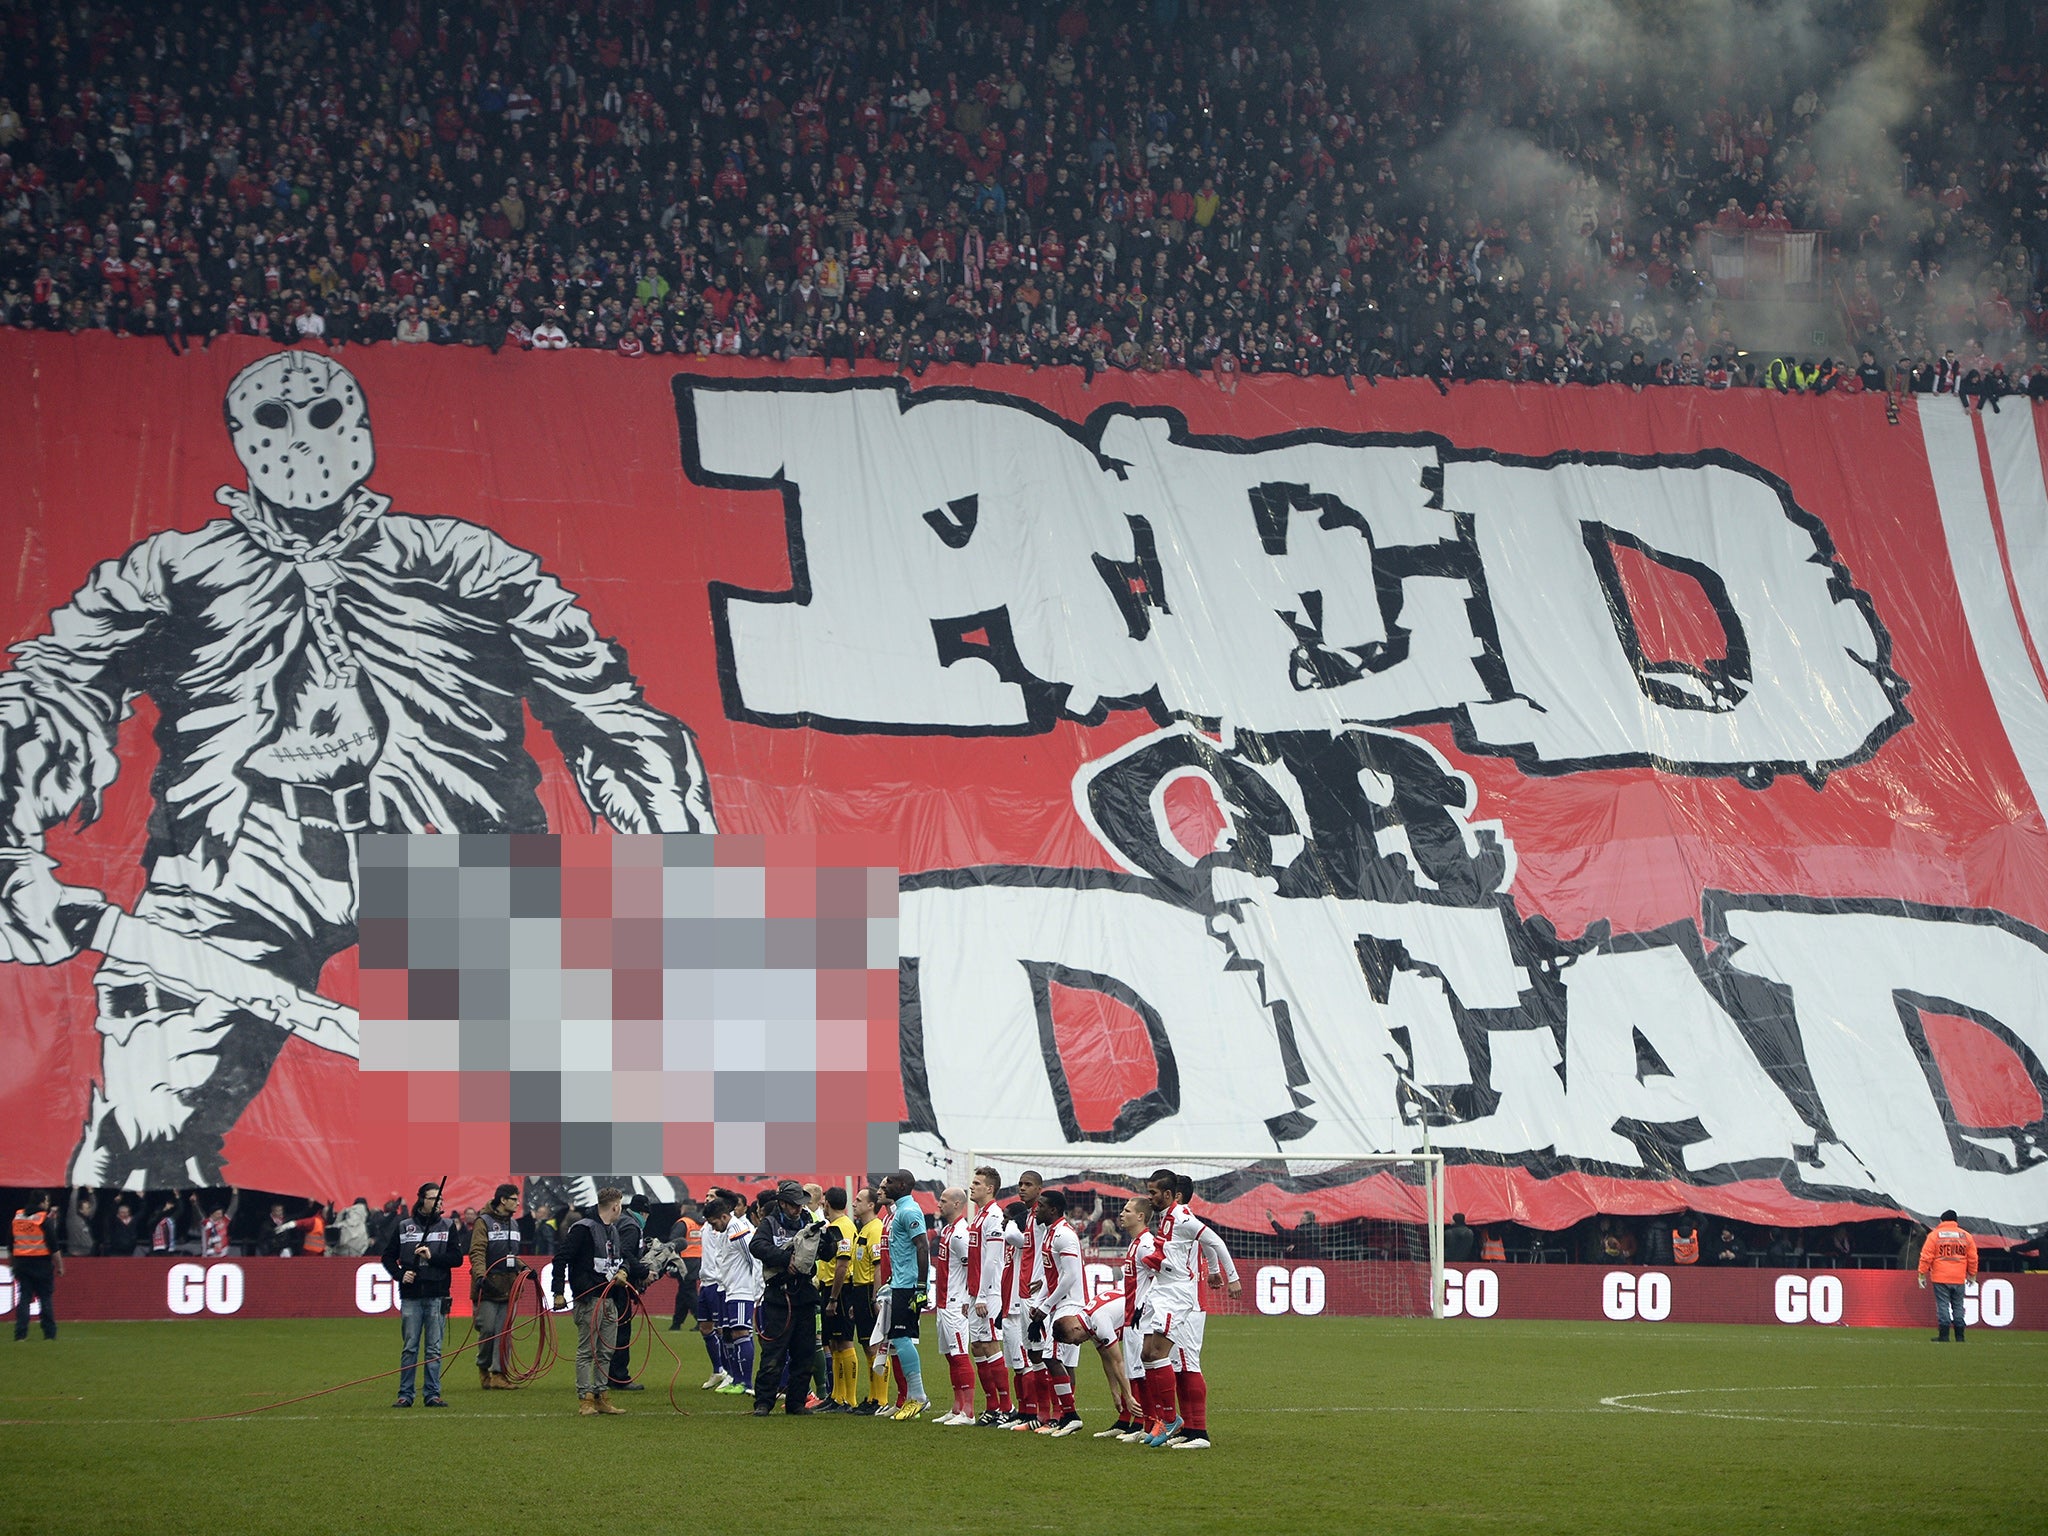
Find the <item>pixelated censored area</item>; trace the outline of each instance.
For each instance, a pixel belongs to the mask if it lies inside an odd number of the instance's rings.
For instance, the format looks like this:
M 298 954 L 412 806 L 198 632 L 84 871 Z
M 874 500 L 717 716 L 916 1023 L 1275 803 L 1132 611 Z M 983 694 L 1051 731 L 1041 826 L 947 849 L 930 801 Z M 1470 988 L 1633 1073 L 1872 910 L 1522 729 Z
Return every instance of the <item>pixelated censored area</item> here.
M 422 1167 L 505 1168 L 513 1175 L 795 1172 L 850 1173 L 895 1165 L 903 1097 L 898 1063 L 897 872 L 887 840 L 861 836 L 373 834 L 360 837 L 361 1134 L 366 1165 L 407 1173 Z

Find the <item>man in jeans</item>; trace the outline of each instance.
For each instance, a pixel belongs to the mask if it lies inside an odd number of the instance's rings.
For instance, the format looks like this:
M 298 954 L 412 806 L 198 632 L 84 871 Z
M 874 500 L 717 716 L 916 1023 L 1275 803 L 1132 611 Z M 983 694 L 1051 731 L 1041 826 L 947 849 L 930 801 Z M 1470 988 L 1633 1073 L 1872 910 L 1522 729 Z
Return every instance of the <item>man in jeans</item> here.
M 479 1340 L 475 1358 L 483 1390 L 510 1389 L 515 1385 L 508 1376 L 510 1339 L 507 1327 L 511 1297 L 524 1267 L 517 1257 L 521 1244 L 521 1232 L 515 1218 L 520 1186 L 509 1182 L 498 1185 L 491 1201 L 475 1218 L 469 1245 L 474 1324 Z
M 1959 1225 L 1956 1210 L 1943 1210 L 1938 1225 L 1929 1232 L 1922 1245 L 1918 1268 L 1918 1285 L 1924 1290 L 1933 1281 L 1937 1327 L 1936 1342 L 1947 1342 L 1952 1327 L 1956 1343 L 1966 1342 L 1965 1300 L 1967 1283 L 1976 1278 L 1980 1258 L 1974 1238 Z
M 557 1308 L 573 1300 L 577 1334 L 576 1381 L 580 1415 L 619 1414 L 624 1412 L 610 1401 L 607 1368 L 614 1349 L 626 1281 L 623 1253 L 618 1226 L 623 1204 L 622 1191 L 609 1186 L 599 1191 L 595 1214 L 575 1221 L 561 1236 L 554 1254 L 553 1286 Z
M 431 1182 L 419 1187 L 415 1204 L 400 1219 L 383 1254 L 384 1267 L 398 1281 L 402 1327 L 401 1372 L 395 1408 L 410 1408 L 414 1401 L 416 1371 L 425 1352 L 425 1406 L 446 1407 L 440 1391 L 443 1332 L 452 1271 L 463 1263 L 467 1253 L 454 1224 L 441 1214 L 441 1186 Z

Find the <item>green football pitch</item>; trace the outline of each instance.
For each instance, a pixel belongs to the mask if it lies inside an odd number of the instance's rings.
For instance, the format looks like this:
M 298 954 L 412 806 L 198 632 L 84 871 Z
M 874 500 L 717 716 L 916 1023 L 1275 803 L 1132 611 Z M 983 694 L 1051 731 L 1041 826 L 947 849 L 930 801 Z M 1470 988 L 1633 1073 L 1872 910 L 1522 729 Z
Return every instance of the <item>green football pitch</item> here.
M 518 1532 L 829 1531 L 1188 1532 L 1817 1532 L 2048 1531 L 2048 1335 L 1975 1331 L 1965 1347 L 1937 1347 L 1920 1331 L 1319 1319 L 1212 1319 L 1206 1352 L 1214 1449 L 1181 1454 L 1099 1441 L 838 1417 L 752 1419 L 746 1401 L 697 1391 L 708 1366 L 692 1334 L 660 1334 L 683 1348 L 679 1417 L 665 1401 L 672 1359 L 658 1345 L 626 1417 L 577 1418 L 568 1362 L 520 1393 L 480 1393 L 466 1357 L 449 1364 L 446 1411 L 395 1411 L 384 1380 L 247 1416 L 205 1423 L 181 1419 L 253 1408 L 396 1365 L 396 1321 L 71 1323 L 54 1344 L 35 1334 L 0 1353 L 0 1446 L 7 1469 L 0 1530 L 236 1533 L 477 1529 Z M 1080 1394 L 1091 1432 L 1109 1422 L 1099 1367 L 1083 1358 Z

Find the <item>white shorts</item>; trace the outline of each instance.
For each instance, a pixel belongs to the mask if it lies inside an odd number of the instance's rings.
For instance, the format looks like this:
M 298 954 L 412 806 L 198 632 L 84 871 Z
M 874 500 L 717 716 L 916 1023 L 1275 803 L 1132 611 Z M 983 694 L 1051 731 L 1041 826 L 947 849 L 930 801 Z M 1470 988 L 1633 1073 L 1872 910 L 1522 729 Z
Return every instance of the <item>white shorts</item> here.
M 966 1315 L 962 1312 L 942 1307 L 936 1312 L 938 1337 L 942 1354 L 949 1356 L 968 1354 L 968 1324 Z
M 984 1345 L 995 1341 L 998 1322 L 994 1317 L 976 1314 L 971 1307 L 966 1312 L 969 1344 Z
M 1125 1325 L 1126 1301 L 1119 1293 L 1099 1302 L 1084 1315 L 1094 1339 L 1099 1345 L 1107 1346 L 1117 1343 Z
M 1134 1381 L 1146 1373 L 1142 1352 L 1143 1346 L 1143 1335 L 1134 1327 L 1127 1327 L 1122 1332 L 1122 1347 L 1127 1378 Z
M 1199 1311 L 1175 1317 L 1173 1330 L 1167 1335 L 1174 1346 L 1168 1360 L 1177 1372 L 1201 1372 L 1201 1353 L 1207 1313 Z
M 1022 1313 L 1014 1308 L 1003 1318 L 1001 1326 L 1002 1353 L 1007 1367 L 1014 1372 L 1023 1372 L 1026 1363 L 1024 1351 L 1025 1325 Z
M 871 1347 L 886 1345 L 888 1337 L 891 1304 L 889 1288 L 880 1287 L 876 1299 L 876 1323 L 870 1334 L 868 1342 Z
M 1162 1297 L 1156 1287 L 1143 1304 L 1139 1325 L 1140 1332 L 1147 1336 L 1164 1334 L 1175 1349 L 1192 1349 L 1198 1365 L 1205 1314 L 1193 1306 L 1179 1307 L 1172 1296 Z

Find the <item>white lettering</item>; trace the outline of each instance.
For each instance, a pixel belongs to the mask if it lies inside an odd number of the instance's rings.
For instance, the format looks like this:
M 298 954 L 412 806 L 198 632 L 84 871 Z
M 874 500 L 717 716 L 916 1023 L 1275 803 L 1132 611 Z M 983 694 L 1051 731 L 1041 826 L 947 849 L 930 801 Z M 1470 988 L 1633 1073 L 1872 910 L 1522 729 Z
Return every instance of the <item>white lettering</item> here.
M 1811 1076 L 1837 1137 L 1862 1165 L 1837 1166 L 1830 1155 L 1827 1183 L 1861 1183 L 1912 1210 L 1932 1212 L 1953 1204 L 1979 1219 L 2018 1227 L 2036 1223 L 2048 1198 L 2048 1160 L 2019 1165 L 1993 1155 L 1961 1162 L 1900 1011 L 1915 997 L 1951 1001 L 1997 1018 L 2038 1057 L 2048 1057 L 2048 1022 L 2038 1003 L 2048 984 L 2048 959 L 2038 935 L 2025 937 L 1993 924 L 1932 920 L 1874 912 L 1804 911 L 1732 907 L 1725 912 L 1728 934 L 1739 946 L 1728 961 L 1733 967 L 1786 985 Z
M 1326 1278 L 1323 1270 L 1317 1267 L 1304 1265 L 1293 1271 L 1290 1286 L 1290 1299 L 1292 1311 L 1298 1315 L 1309 1316 L 1319 1315 L 1324 1309 L 1326 1302 Z
M 1642 467 L 1573 463 L 1531 467 L 1483 460 L 1456 460 L 1444 466 L 1444 505 L 1472 514 L 1502 652 L 1519 697 L 1500 703 L 1475 703 L 1468 712 L 1476 735 L 1490 743 L 1526 742 L 1536 757 L 1550 761 L 1636 757 L 1692 770 L 1749 763 L 1800 765 L 1809 771 L 1862 754 L 1870 740 L 1895 719 L 1896 705 L 1877 675 L 1878 640 L 1867 615 L 1839 589 L 1837 570 L 1817 558 L 1814 534 L 1791 520 L 1777 494 L 1761 479 L 1728 467 Z M 1645 662 L 1625 645 L 1626 598 L 1613 589 L 1602 559 L 1617 536 L 1662 565 L 1696 576 L 1717 605 L 1730 650 L 1717 671 Z
M 183 1316 L 196 1315 L 206 1308 L 206 1274 L 202 1265 L 182 1262 L 171 1265 L 167 1273 L 167 1306 L 172 1313 Z
M 1636 1277 L 1628 1272 L 1610 1271 L 1603 1276 L 1601 1291 L 1603 1313 L 1609 1320 L 1622 1321 L 1633 1319 L 1637 1314 Z
M 1494 1270 L 1478 1268 L 1461 1270 L 1447 1267 L 1443 1272 L 1444 1282 L 1443 1316 L 1447 1317 L 1466 1316 L 1483 1319 L 1496 1315 L 1499 1298 L 1498 1278 Z
M 1255 1275 L 1254 1296 L 1258 1310 L 1265 1315 L 1283 1315 L 1289 1311 L 1292 1299 L 1288 1271 L 1281 1266 L 1261 1266 Z
M 1792 1273 L 1778 1276 L 1773 1286 L 1774 1310 L 1780 1322 L 1795 1324 L 1805 1322 L 1808 1316 L 1808 1288 L 1804 1277 Z
M 1830 1325 L 1839 1323 L 1843 1315 L 1844 1305 L 1844 1291 L 1842 1281 L 1834 1275 L 1821 1275 L 1812 1279 L 1807 1286 L 1808 1313 L 1814 1323 Z
M 1979 1316 L 1986 1327 L 2003 1328 L 2011 1326 L 2016 1316 L 2016 1294 L 2012 1282 L 2002 1278 L 1987 1278 L 1977 1283 L 1975 1298 Z M 1966 1308 L 1970 1299 L 1966 1294 Z
M 1860 756 L 1897 713 L 1876 668 L 1877 634 L 1816 541 L 1762 478 L 1730 466 L 1516 465 L 1441 457 L 1433 443 L 1288 443 L 1252 450 L 1205 447 L 1160 417 L 1109 412 L 1094 449 L 1063 425 L 997 400 L 908 400 L 894 388 L 739 390 L 703 379 L 680 406 L 695 477 L 780 489 L 797 499 L 802 595 L 726 595 L 721 638 L 748 715 L 941 730 L 1049 728 L 1053 709 L 1084 717 L 1107 701 L 1156 696 L 1164 710 L 1238 731 L 1319 730 L 1464 712 L 1482 746 L 1560 763 L 1652 759 L 1700 772 L 1735 772 L 1760 763 L 1816 771 Z M 1700 667 L 1642 658 L 1601 551 L 1618 539 L 1698 583 L 1721 612 L 1729 654 Z M 1474 614 L 1484 593 L 1500 648 L 1489 684 Z M 1477 544 L 1467 545 L 1456 514 L 1469 514 Z
M 372 1315 L 397 1310 L 398 1302 L 396 1286 L 381 1263 L 362 1263 L 356 1270 L 354 1285 L 355 1304 L 359 1312 Z
M 205 1307 L 208 1312 L 218 1315 L 231 1315 L 240 1310 L 244 1295 L 244 1275 L 240 1266 L 232 1263 L 216 1263 L 207 1267 L 204 1287 Z

